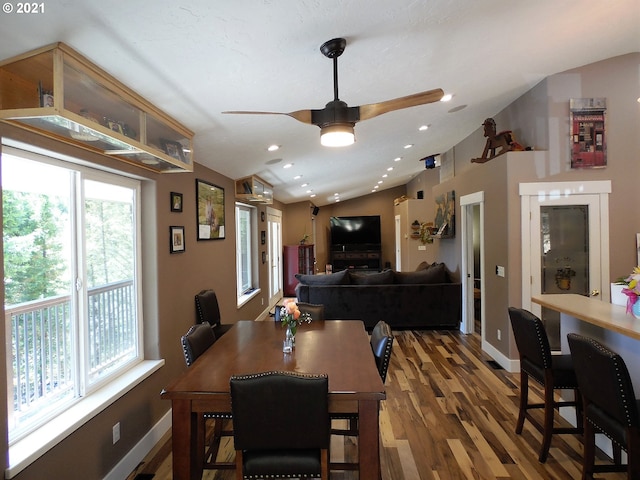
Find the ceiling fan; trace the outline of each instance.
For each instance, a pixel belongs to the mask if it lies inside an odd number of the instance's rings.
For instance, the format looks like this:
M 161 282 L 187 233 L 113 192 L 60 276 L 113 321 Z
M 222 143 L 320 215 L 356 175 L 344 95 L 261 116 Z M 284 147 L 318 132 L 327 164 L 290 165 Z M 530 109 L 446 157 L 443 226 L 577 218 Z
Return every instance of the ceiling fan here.
M 317 125 L 321 130 L 321 145 L 338 147 L 354 144 L 354 127 L 357 122 L 373 118 L 382 114 L 397 110 L 439 101 L 443 97 L 444 93 L 442 89 L 435 89 L 377 103 L 351 107 L 338 98 L 338 78 L 337 59 L 343 53 L 346 46 L 346 40 L 342 38 L 334 38 L 321 45 L 320 50 L 326 57 L 333 60 L 334 99 L 326 104 L 325 108 L 319 109 L 300 110 L 291 112 L 228 111 L 222 113 L 231 114 L 287 115 L 303 123 Z

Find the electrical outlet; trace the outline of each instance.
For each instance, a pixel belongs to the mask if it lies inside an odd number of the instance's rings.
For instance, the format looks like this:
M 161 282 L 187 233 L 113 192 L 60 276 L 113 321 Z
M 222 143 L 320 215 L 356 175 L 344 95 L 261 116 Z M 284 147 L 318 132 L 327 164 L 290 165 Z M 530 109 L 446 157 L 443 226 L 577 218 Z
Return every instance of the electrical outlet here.
M 120 439 L 120 424 L 118 421 L 112 428 L 112 432 L 113 444 L 115 445 Z
M 499 329 L 497 329 L 497 338 L 500 342 L 501 338 L 501 330 Z

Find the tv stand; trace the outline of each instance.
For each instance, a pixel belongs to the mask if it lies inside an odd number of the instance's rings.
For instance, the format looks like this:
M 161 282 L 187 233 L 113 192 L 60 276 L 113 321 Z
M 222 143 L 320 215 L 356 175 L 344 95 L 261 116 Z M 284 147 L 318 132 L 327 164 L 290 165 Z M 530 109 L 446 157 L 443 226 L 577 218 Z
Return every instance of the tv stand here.
M 335 272 L 347 269 L 357 271 L 366 271 L 377 272 L 381 271 L 381 245 L 336 245 L 331 247 L 331 257 L 332 269 Z

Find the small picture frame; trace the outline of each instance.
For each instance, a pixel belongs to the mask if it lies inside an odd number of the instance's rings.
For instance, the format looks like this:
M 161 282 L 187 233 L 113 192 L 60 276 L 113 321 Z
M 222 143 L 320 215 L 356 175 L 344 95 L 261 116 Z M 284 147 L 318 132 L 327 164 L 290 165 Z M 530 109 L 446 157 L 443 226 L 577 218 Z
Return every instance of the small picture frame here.
M 183 210 L 183 194 L 176 192 L 171 192 L 170 194 L 171 208 L 171 212 L 182 212 Z
M 181 253 L 185 251 L 185 231 L 184 226 L 170 226 L 170 253 Z
M 165 139 L 160 139 L 161 145 L 164 152 L 169 156 L 173 158 L 182 162 L 185 162 L 183 151 L 183 146 L 179 142 Z

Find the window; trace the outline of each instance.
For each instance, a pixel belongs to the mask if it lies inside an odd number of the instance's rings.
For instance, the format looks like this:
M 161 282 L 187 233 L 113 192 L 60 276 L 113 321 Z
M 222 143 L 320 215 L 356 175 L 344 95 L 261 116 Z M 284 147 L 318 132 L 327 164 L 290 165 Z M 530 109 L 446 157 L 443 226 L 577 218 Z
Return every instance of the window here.
M 10 444 L 15 442 L 142 360 L 142 317 L 139 290 L 140 254 L 137 240 L 140 232 L 140 182 L 121 176 L 108 174 L 5 147 L 2 156 L 4 260 L 5 278 L 5 315 L 11 343 L 8 361 L 8 415 Z
M 236 203 L 236 256 L 237 286 L 238 304 L 239 306 L 245 302 L 258 292 L 257 287 L 258 287 L 257 248 L 256 244 L 257 230 L 257 215 L 256 208 L 252 206 L 240 203 Z

